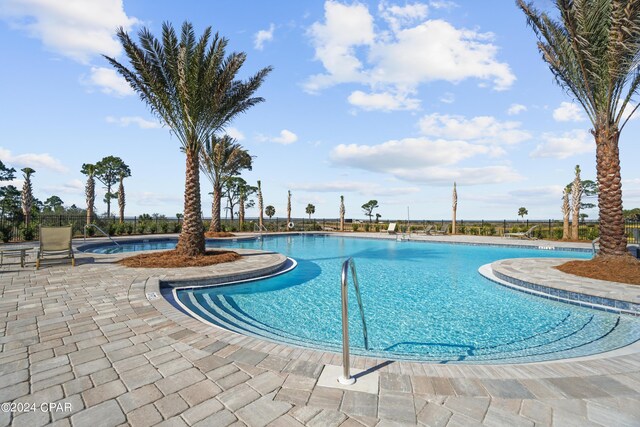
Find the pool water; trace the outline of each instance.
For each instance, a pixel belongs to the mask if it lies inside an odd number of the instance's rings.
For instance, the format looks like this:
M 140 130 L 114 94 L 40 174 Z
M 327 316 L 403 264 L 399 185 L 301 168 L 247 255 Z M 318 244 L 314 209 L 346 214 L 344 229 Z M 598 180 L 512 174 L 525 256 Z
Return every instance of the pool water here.
M 206 322 L 241 333 L 283 343 L 338 352 L 341 348 L 340 274 L 343 261 L 349 257 L 355 259 L 369 335 L 369 350 L 364 349 L 362 328 L 353 287 L 349 286 L 349 322 L 352 352 L 376 357 L 456 363 L 519 363 L 591 355 L 625 346 L 640 338 L 640 319 L 553 301 L 503 287 L 484 278 L 477 271 L 480 266 L 503 258 L 532 257 L 560 257 L 589 258 L 591 253 L 533 249 L 504 246 L 483 246 L 327 236 L 293 235 L 246 241 L 209 243 L 216 247 L 264 249 L 281 253 L 296 259 L 298 267 L 280 276 L 238 285 L 177 290 L 175 296 L 185 309 Z

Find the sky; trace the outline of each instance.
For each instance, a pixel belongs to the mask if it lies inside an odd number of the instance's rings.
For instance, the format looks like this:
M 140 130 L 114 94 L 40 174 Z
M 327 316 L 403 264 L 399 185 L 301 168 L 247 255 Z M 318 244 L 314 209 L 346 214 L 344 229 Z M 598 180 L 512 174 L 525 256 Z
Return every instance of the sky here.
M 347 218 L 365 218 L 361 206 L 372 198 L 378 201 L 382 219 L 450 219 L 453 182 L 457 184 L 459 219 L 516 219 L 519 207 L 528 208 L 528 219 L 560 218 L 562 188 L 573 180 L 575 165 L 581 166 L 583 179 L 595 179 L 595 149 L 590 123 L 577 103 L 557 85 L 537 50 L 535 36 L 515 2 L 510 0 L 362 1 L 299 1 L 221 0 L 217 2 L 129 0 L 3 0 L 0 4 L 0 44 L 3 54 L 0 81 L 2 108 L 0 127 L 0 160 L 17 170 L 29 166 L 37 171 L 32 177 L 35 196 L 41 200 L 57 194 L 67 205 L 85 206 L 83 163 L 94 163 L 109 155 L 121 157 L 131 168 L 132 176 L 125 180 L 126 216 L 157 213 L 172 217 L 183 211 L 185 158 L 179 142 L 107 63 L 102 54 L 126 61 L 114 33 L 122 25 L 137 41 L 137 32 L 145 26 L 158 36 L 165 21 L 179 28 L 185 20 L 192 22 L 200 35 L 208 25 L 229 40 L 228 51 L 245 51 L 248 57 L 238 77 L 247 78 L 268 65 L 274 68 L 256 94 L 266 99 L 223 129 L 255 157 L 252 170 L 241 174 L 251 184 L 262 181 L 265 206 L 274 205 L 277 217 L 286 217 L 287 191 L 292 191 L 292 216 L 303 217 L 308 203 L 315 205 L 315 218 L 337 218 L 340 198 L 344 194 Z M 620 142 L 624 208 L 640 207 L 640 121 L 633 116 L 623 131 Z M 210 217 L 212 184 L 201 174 L 203 213 Z M 99 213 L 105 212 L 102 187 L 95 202 Z M 542 10 L 553 10 L 550 0 L 534 1 Z M 595 220 L 596 209 L 585 212 Z M 21 178 L 12 183 L 21 189 Z M 246 213 L 256 217 L 256 208 Z

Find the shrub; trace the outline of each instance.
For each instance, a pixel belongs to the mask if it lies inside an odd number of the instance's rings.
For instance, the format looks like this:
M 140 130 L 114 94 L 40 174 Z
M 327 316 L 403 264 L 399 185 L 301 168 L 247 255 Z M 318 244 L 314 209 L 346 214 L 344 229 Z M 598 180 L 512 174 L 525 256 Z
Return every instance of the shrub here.
M 147 223 L 142 221 L 137 224 L 137 232 L 141 234 L 144 234 L 146 231 L 147 227 Z
M 352 226 L 352 230 L 353 232 L 357 232 L 359 228 L 359 225 L 357 223 L 353 223 Z
M 368 232 L 370 228 L 370 224 L 369 223 L 365 223 L 364 226 L 364 231 L 367 232 Z
M 118 235 L 122 235 L 125 234 L 126 230 L 126 223 L 119 223 L 116 228 L 116 231 Z
M 160 229 L 162 233 L 168 233 L 169 229 L 169 223 L 165 221 L 163 221 L 160 225 Z
M 173 232 L 176 233 L 180 233 L 181 229 L 181 224 L 180 222 L 177 222 L 173 223 Z
M 21 236 L 23 240 L 27 241 L 31 241 L 34 240 L 36 234 L 36 230 L 35 226 L 31 225 L 27 226 L 22 226 L 20 229 Z
M 586 238 L 589 240 L 593 240 L 599 237 L 599 229 L 596 227 L 588 227 L 586 235 Z
M 7 243 L 11 240 L 13 232 L 12 227 L 9 225 L 5 225 L 1 227 L 0 228 L 0 240 L 2 240 L 2 242 Z
M 133 231 L 133 225 L 131 224 L 126 224 L 125 226 L 125 230 L 126 234 L 131 235 Z
M 155 234 L 157 231 L 157 225 L 154 221 L 154 223 L 150 224 L 149 229 L 149 231 L 151 234 Z

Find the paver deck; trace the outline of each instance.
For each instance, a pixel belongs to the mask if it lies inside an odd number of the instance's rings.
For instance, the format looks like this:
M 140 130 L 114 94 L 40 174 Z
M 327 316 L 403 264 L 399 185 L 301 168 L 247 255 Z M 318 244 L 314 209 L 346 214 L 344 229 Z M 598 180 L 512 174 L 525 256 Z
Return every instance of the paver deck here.
M 637 344 L 618 351 L 580 359 L 516 365 L 445 365 L 391 361 L 352 356 L 352 367 L 375 371 L 379 376 L 378 393 L 374 394 L 323 387 L 316 383 L 325 365 L 340 365 L 341 355 L 287 346 L 240 335 L 206 325 L 181 313 L 164 300 L 147 296 L 157 291 L 159 280 L 187 278 L 195 279 L 222 273 L 217 268 L 168 270 L 126 268 L 112 262 L 122 255 L 77 254 L 78 266 L 60 265 L 35 270 L 32 264 L 3 266 L 0 272 L 0 403 L 14 403 L 0 411 L 0 426 L 173 425 L 234 426 L 400 426 L 404 425 L 463 426 L 571 425 L 640 426 L 640 350 Z M 448 236 L 437 238 L 465 243 L 507 243 L 508 239 Z M 230 275 L 236 267 L 248 272 L 259 257 L 250 256 L 241 263 L 224 265 Z M 516 244 L 547 244 L 543 242 L 511 241 Z M 523 274 L 527 274 L 526 267 L 512 266 Z M 545 276 L 538 265 L 536 274 Z

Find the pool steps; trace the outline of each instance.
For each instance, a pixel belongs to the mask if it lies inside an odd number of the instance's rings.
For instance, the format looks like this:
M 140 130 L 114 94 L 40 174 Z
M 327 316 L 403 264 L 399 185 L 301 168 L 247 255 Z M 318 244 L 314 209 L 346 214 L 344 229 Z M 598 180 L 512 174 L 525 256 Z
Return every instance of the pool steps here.
M 551 359 L 583 356 L 586 350 L 596 353 L 603 351 L 599 341 L 606 337 L 621 341 L 620 347 L 627 344 L 623 339 L 628 332 L 629 324 L 619 325 L 614 319 L 603 325 L 594 323 L 592 316 L 578 316 L 532 336 L 527 339 L 527 350 L 522 350 L 519 346 L 523 341 L 502 344 L 492 348 L 476 349 L 472 351 L 474 357 L 472 361 L 502 363 L 512 363 L 526 362 L 528 357 L 546 355 Z M 317 347 L 317 343 L 311 340 L 293 335 L 252 319 L 228 301 L 228 297 L 212 294 L 206 301 L 197 301 L 197 305 L 206 304 L 209 308 L 206 321 L 220 327 L 240 333 L 278 342 L 301 347 Z M 398 358 L 412 360 L 451 360 L 451 356 L 435 354 L 431 356 L 415 356 L 398 355 Z M 338 352 L 342 349 L 337 343 L 335 346 L 322 344 L 325 350 Z M 353 353 L 376 357 L 376 352 L 367 352 L 357 347 Z M 558 340 L 564 340 L 562 347 L 557 347 Z

